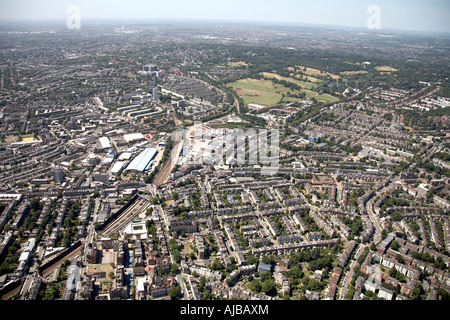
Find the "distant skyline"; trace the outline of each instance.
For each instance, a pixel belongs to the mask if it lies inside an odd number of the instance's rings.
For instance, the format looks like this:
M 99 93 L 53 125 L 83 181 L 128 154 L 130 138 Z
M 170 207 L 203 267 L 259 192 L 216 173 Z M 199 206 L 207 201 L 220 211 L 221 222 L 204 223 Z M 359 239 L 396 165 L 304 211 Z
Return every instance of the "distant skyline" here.
M 246 22 L 262 22 L 284 24 L 308 24 L 350 27 L 367 28 L 367 21 L 371 14 L 366 11 L 369 6 L 374 5 L 380 8 L 380 29 L 392 29 L 425 32 L 450 32 L 450 0 L 348 0 L 344 1 L 330 0 L 225 0 L 168 0 L 164 1 L 146 0 L 18 0 L 10 1 L 0 0 L 0 21 L 4 22 L 25 20 L 30 21 L 56 20 L 65 21 L 70 15 L 67 11 L 68 6 L 79 6 L 81 21 L 106 19 L 141 20 L 200 20 Z

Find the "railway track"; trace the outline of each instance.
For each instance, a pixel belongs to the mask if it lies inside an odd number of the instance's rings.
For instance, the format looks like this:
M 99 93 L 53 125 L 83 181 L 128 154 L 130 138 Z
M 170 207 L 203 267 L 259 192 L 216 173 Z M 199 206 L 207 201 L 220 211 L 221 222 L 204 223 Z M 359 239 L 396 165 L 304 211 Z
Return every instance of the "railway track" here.
M 57 261 L 47 268 L 43 270 L 41 270 L 42 277 L 45 279 L 46 278 L 57 268 L 61 266 L 61 264 L 67 260 L 71 260 L 80 253 L 83 247 L 84 246 L 80 246 L 80 247 L 76 249 L 70 253 L 66 256 L 63 257 Z
M 175 166 L 179 155 L 182 149 L 183 143 L 182 141 L 175 141 L 173 145 L 173 149 L 172 149 L 170 157 L 167 160 L 163 165 L 160 171 L 156 175 L 153 183 L 156 185 L 161 185 L 165 183 L 166 183 L 170 176 L 170 174 Z
M 125 226 L 133 220 L 135 216 L 149 208 L 151 204 L 151 202 L 141 197 L 140 196 L 138 200 L 137 200 L 124 212 L 114 221 L 101 232 L 101 237 L 108 237 L 124 228 Z

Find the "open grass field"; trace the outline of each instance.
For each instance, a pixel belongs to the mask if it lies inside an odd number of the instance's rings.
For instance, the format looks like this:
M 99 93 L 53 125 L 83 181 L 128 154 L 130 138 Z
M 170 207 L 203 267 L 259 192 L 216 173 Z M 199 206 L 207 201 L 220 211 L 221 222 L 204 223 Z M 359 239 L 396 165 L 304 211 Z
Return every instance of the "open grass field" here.
M 378 66 L 374 68 L 377 69 L 375 70 L 382 72 L 394 72 L 398 71 L 398 70 L 392 67 L 388 66 Z
M 245 62 L 241 61 L 236 61 L 238 62 L 228 62 L 228 65 L 232 67 L 236 67 L 247 66 L 249 65 Z
M 275 73 L 263 72 L 259 73 L 261 74 L 265 77 L 270 78 L 274 78 L 279 80 L 283 80 L 284 78 L 284 80 L 288 81 L 290 80 L 285 80 L 289 78 L 283 77 Z
M 302 100 L 303 99 L 298 98 L 285 96 L 283 99 L 283 103 L 285 103 L 298 102 Z
M 243 79 L 229 84 L 243 99 L 245 104 L 254 103 L 263 105 L 268 106 L 274 105 L 280 102 L 283 93 L 287 93 L 290 89 L 283 87 L 285 86 L 275 84 L 271 81 L 267 80 L 263 80 L 251 79 Z
M 165 200 L 165 205 L 169 205 L 175 202 L 174 200 L 167 200 L 166 202 Z
M 316 84 L 312 82 L 303 81 L 299 81 L 298 85 L 299 84 L 302 88 L 302 89 L 306 89 L 310 90 L 316 87 Z
M 300 71 L 312 77 L 323 76 L 329 76 L 333 79 L 339 79 L 340 77 L 341 76 L 337 75 L 331 73 L 325 72 L 320 72 L 322 71 L 317 69 L 306 67 L 306 71 L 304 66 L 296 66 L 302 70 Z
M 253 103 L 268 106 L 274 105 L 280 102 L 282 98 L 282 94 L 286 94 L 282 102 L 293 102 L 301 100 L 297 98 L 288 97 L 286 93 L 292 90 L 281 85 L 276 84 L 269 80 L 260 80 L 247 78 L 229 84 L 243 99 L 245 104 Z M 300 92 L 305 93 L 306 98 L 310 99 L 314 97 L 317 101 L 328 102 L 336 102 L 340 99 L 328 94 L 319 94 L 316 92 L 311 90 L 315 85 L 309 82 L 301 81 L 281 76 L 277 74 L 264 72 L 263 75 L 267 78 L 274 78 L 287 81 L 291 81 L 302 86 Z
M 194 252 L 194 250 L 192 248 L 194 245 L 193 241 L 185 241 L 187 242 L 183 242 L 183 247 L 182 252 L 183 254 L 188 255 L 192 252 Z
M 13 136 L 9 136 L 5 138 L 5 142 L 8 143 L 16 142 L 17 141 L 17 137 Z
M 328 102 L 335 102 L 339 101 L 339 97 L 335 97 L 329 94 L 321 94 L 321 95 L 314 91 L 303 89 L 302 88 L 301 92 L 305 93 L 307 99 L 315 98 L 317 101 Z
M 322 95 L 317 95 L 314 97 L 317 101 L 330 102 L 338 102 L 339 100 L 340 99 L 329 94 L 320 94 Z
M 20 141 L 25 142 L 29 142 L 36 141 L 39 139 L 35 139 L 33 134 L 29 134 L 27 135 L 20 135 L 21 139 L 20 140 L 19 136 L 9 136 L 5 138 L 5 142 L 7 143 L 18 142 Z
M 109 264 L 103 264 L 105 265 L 99 264 L 88 264 L 87 267 L 87 273 L 90 274 L 102 272 L 105 272 L 106 274 L 106 279 L 109 281 L 111 281 L 114 280 L 109 277 L 110 272 L 114 272 L 114 268 Z
M 32 136 L 28 137 L 24 137 L 22 141 L 25 142 L 31 142 L 37 140 Z
M 260 73 L 265 77 L 268 78 L 274 78 L 279 80 L 283 80 L 285 81 L 294 83 L 301 86 L 303 88 L 310 89 L 314 87 L 315 85 L 316 84 L 312 82 L 320 81 L 319 80 L 315 78 L 311 78 L 315 80 L 315 81 L 310 82 L 308 81 L 304 81 L 298 80 L 294 78 L 280 76 L 280 75 L 273 73 L 265 72 Z
M 304 81 L 298 80 L 294 78 L 280 76 L 280 75 L 274 73 L 262 72 L 261 74 L 265 76 L 267 78 L 276 78 L 276 79 L 294 83 L 301 86 L 303 90 L 304 89 L 308 89 L 309 90 L 314 88 L 317 84 L 313 82 L 317 82 L 321 81 L 315 78 L 311 77 L 311 78 L 315 81 Z M 310 76 L 308 79 L 309 80 Z
M 364 70 L 363 70 L 360 70 L 356 71 L 345 71 L 340 73 L 343 75 L 348 75 L 361 74 L 365 74 L 369 72 Z
M 301 92 L 305 93 L 306 97 L 306 98 L 311 99 L 313 97 L 317 96 L 318 94 L 319 93 L 310 90 L 304 89 L 302 89 Z
M 245 104 L 253 103 L 267 106 L 271 106 L 281 102 L 284 103 L 299 101 L 299 98 L 289 97 L 285 94 L 294 91 L 293 93 L 299 93 L 280 84 L 277 84 L 270 80 L 246 78 L 227 85 L 232 87 L 244 101 Z M 333 79 L 339 79 L 340 76 L 326 72 L 322 72 L 317 69 L 299 66 L 294 67 L 288 67 L 287 70 L 291 71 L 291 77 L 282 76 L 274 72 L 260 72 L 267 79 L 275 79 L 293 83 L 299 85 L 301 88 L 300 92 L 305 94 L 308 99 L 314 98 L 318 101 L 323 102 L 336 102 L 340 99 L 329 94 L 320 94 L 315 91 L 317 87 L 323 80 L 316 77 L 321 76 L 329 76 Z M 367 71 L 350 71 L 341 73 L 343 75 L 350 75 L 360 73 L 367 73 Z M 237 66 L 241 62 L 229 62 Z M 283 99 L 283 94 L 285 95 Z
M 301 75 L 292 73 L 291 72 L 290 76 L 296 79 L 299 79 L 299 81 L 303 81 L 306 77 L 306 79 L 308 83 L 310 82 L 312 86 L 313 85 L 322 81 L 322 80 L 316 78 L 311 76 L 303 75 L 303 78 Z

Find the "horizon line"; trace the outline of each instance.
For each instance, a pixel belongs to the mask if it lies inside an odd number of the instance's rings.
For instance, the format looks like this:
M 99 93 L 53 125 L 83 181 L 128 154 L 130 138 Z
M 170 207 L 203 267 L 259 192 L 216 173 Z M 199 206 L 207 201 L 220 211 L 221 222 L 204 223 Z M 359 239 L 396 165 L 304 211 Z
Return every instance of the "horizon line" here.
M 107 22 L 121 24 L 153 24 L 158 24 L 164 22 L 174 23 L 181 22 L 198 23 L 221 24 L 233 24 L 265 26 L 298 27 L 320 28 L 331 29 L 351 29 L 355 31 L 365 31 L 369 33 L 383 33 L 383 31 L 390 32 L 401 32 L 423 34 L 441 34 L 450 35 L 450 31 L 438 30 L 425 30 L 394 28 L 389 28 L 371 29 L 361 26 L 333 24 L 301 22 L 279 21 L 253 20 L 212 19 L 204 18 L 137 18 L 125 17 L 121 18 L 115 17 L 113 18 L 85 18 L 81 20 L 92 24 L 93 23 L 103 23 Z M 5 18 L 0 20 L 0 25 L 11 25 L 17 23 L 57 23 L 66 22 L 67 19 L 57 18 L 31 19 L 13 18 Z

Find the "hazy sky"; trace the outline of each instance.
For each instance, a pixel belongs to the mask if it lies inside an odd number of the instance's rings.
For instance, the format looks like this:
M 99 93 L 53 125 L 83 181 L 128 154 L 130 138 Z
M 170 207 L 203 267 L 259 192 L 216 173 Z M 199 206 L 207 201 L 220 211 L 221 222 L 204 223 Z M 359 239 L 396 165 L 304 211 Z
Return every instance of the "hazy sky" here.
M 0 0 L 0 21 L 19 20 L 59 20 L 64 21 L 70 16 L 66 9 L 72 5 L 79 6 L 81 13 L 81 21 L 95 19 L 146 19 L 150 20 L 163 19 L 195 19 L 276 22 L 310 24 L 337 25 L 366 28 L 366 22 L 370 15 L 366 11 L 371 4 L 380 7 L 380 23 L 381 29 L 395 29 L 421 31 L 445 31 L 450 32 L 450 0 L 444 0 L 286 0 L 136 0 Z

